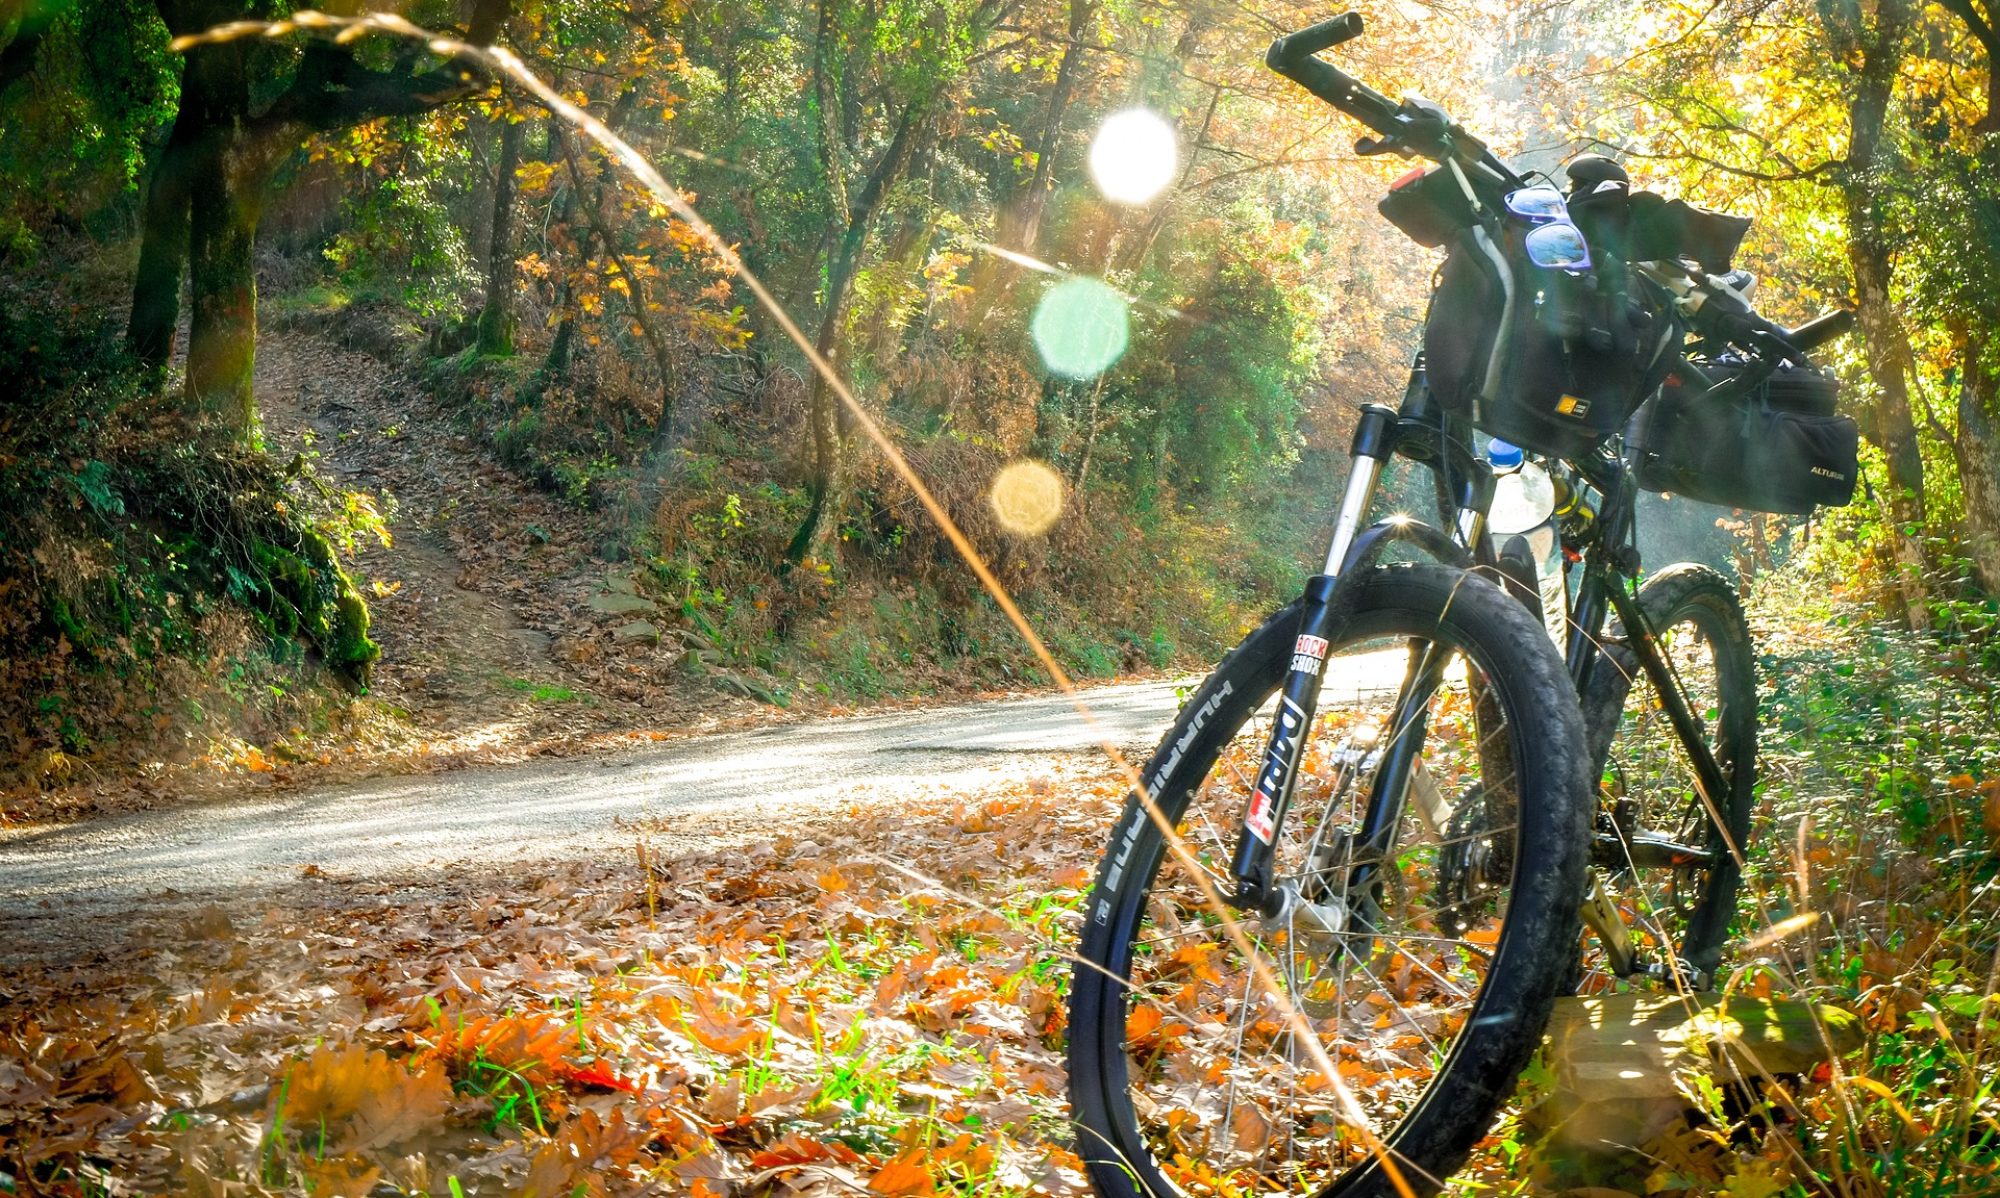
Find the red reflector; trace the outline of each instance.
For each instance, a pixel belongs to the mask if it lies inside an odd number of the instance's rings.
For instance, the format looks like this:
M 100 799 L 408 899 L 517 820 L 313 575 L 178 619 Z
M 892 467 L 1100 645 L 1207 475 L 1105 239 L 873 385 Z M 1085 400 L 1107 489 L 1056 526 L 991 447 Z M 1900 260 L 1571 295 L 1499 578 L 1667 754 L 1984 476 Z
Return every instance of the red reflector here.
M 1420 166 L 1412 169 L 1393 183 L 1391 189 L 1393 191 L 1399 190 L 1421 178 L 1426 174 L 1428 168 Z

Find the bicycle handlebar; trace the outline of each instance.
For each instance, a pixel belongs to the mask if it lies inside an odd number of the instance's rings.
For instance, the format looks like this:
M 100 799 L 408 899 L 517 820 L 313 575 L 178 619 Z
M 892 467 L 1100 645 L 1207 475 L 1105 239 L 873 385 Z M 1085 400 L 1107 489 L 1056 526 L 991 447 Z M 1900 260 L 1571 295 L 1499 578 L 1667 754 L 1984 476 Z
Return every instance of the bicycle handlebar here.
M 1856 321 L 1855 313 L 1847 310 L 1836 310 L 1822 315 L 1797 328 L 1786 331 L 1786 339 L 1800 350 L 1809 352 L 1851 331 Z
M 1303 86 L 1306 90 L 1388 138 L 1402 131 L 1396 103 L 1332 65 L 1314 57 L 1318 52 L 1361 35 L 1364 27 L 1360 14 L 1350 12 L 1274 40 L 1266 56 L 1267 67 Z
M 1359 36 L 1364 30 L 1363 21 L 1359 13 L 1348 12 L 1276 39 L 1273 44 L 1267 60 L 1275 67 L 1279 61 L 1293 61 L 1312 55 Z

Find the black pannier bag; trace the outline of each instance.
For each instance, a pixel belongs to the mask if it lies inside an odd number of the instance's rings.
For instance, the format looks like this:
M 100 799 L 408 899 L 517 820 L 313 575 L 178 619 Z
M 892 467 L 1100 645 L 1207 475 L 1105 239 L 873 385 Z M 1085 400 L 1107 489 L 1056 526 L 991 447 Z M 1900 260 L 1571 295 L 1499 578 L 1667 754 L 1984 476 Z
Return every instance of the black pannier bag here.
M 1728 507 L 1773 513 L 1806 514 L 1820 506 L 1843 506 L 1851 501 L 1858 476 L 1858 427 L 1853 419 L 1836 414 L 1836 380 L 1812 369 L 1787 365 L 1747 393 L 1710 395 L 1697 385 L 1672 379 L 1639 411 L 1627 433 L 1628 452 L 1640 487 Z M 1737 368 L 1725 362 L 1704 367 L 1718 383 L 1732 376 Z
M 1601 255 L 1592 273 L 1535 267 L 1517 243 L 1525 228 L 1509 228 L 1504 247 L 1475 226 L 1461 229 L 1454 238 L 1431 302 L 1424 338 L 1426 369 L 1432 391 L 1446 407 L 1481 430 L 1538 453 L 1556 457 L 1581 457 L 1604 437 L 1622 429 L 1637 406 L 1664 374 L 1671 319 L 1664 313 L 1647 313 L 1610 280 L 1624 279 L 1624 265 Z M 1498 355 L 1495 340 L 1505 336 Z

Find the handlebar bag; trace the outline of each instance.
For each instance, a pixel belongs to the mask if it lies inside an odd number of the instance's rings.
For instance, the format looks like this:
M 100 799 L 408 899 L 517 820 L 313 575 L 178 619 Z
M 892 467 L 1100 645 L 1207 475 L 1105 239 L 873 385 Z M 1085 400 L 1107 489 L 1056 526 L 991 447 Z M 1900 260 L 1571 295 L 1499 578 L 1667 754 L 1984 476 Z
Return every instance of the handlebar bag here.
M 1586 235 L 1594 251 L 1607 251 L 1629 262 L 1692 258 L 1710 273 L 1725 273 L 1752 223 L 1751 219 L 1715 211 L 1644 191 L 1630 191 L 1624 184 L 1604 183 L 1594 190 L 1569 196 L 1569 213 Z
M 1623 429 L 1637 406 L 1664 373 L 1664 313 L 1649 313 L 1630 300 L 1623 286 L 1624 265 L 1607 256 L 1589 273 L 1547 269 L 1531 264 L 1521 244 L 1526 227 L 1508 227 L 1498 241 L 1470 227 L 1456 234 L 1433 293 L 1424 336 L 1426 369 L 1433 392 L 1449 411 L 1483 431 L 1550 457 L 1580 457 L 1604 437 Z
M 1467 198 L 1450 172 L 1442 167 L 1428 170 L 1413 170 L 1395 182 L 1377 206 L 1379 213 L 1418 244 L 1434 249 L 1444 246 L 1458 233 L 1474 223 L 1475 218 Z
M 1858 427 L 1853 419 L 1834 413 L 1838 384 L 1830 377 L 1813 370 L 1787 366 L 1745 394 L 1726 389 L 1716 396 L 1672 379 L 1637 413 L 1627 434 L 1628 452 L 1640 487 L 1732 508 L 1773 513 L 1806 514 L 1820 506 L 1843 506 L 1851 501 L 1858 476 Z M 1721 382 L 1741 367 L 1719 362 L 1709 371 Z
M 1629 243 L 1623 247 L 1631 262 L 1691 257 L 1710 273 L 1725 273 L 1752 223 L 1751 219 L 1706 209 L 1677 199 L 1670 201 L 1652 193 L 1638 191 L 1631 196 L 1629 218 Z

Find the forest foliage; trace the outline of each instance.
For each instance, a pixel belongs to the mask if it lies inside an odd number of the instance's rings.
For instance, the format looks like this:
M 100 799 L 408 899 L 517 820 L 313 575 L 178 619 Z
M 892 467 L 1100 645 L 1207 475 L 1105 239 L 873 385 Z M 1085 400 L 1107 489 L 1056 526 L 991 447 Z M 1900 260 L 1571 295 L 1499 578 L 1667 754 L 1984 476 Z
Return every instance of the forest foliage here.
M 1374 216 L 1374 202 L 1404 163 L 1355 157 L 1342 119 L 1260 67 L 1265 40 L 1325 14 L 1285 3 L 1248 10 L 1090 0 L 681 4 L 424 0 L 398 9 L 415 23 L 499 44 L 659 165 L 864 397 L 1081 674 L 1207 657 L 1302 575 L 1327 510 L 1354 405 L 1394 399 L 1422 318 L 1433 260 Z M 128 674 L 147 658 L 137 650 L 82 651 L 60 611 L 96 625 L 130 618 L 78 579 L 167 569 L 152 477 L 81 441 L 56 450 L 68 403 L 102 360 L 160 436 L 200 428 L 218 478 L 261 447 L 252 375 L 260 320 L 386 325 L 499 458 L 592 515 L 605 547 L 728 654 L 784 689 L 862 694 L 901 687 L 896 661 L 853 670 L 851 632 L 990 684 L 1023 668 L 1010 636 L 914 503 L 721 256 L 516 88 L 390 35 L 341 40 L 308 29 L 169 49 L 169 38 L 288 9 L 228 0 L 15 0 L 0 12 L 0 257 L 17 326 L 72 328 L 96 346 L 10 403 L 2 453 L 38 502 L 14 509 L 1 547 L 26 598 L 10 635 L 20 660 L 61 661 L 22 684 L 24 747 L 74 754 L 102 735 L 52 712 L 83 709 L 84 674 Z M 1765 278 L 1765 310 L 1793 322 L 1837 304 L 1858 307 L 1865 335 L 1835 357 L 1871 445 L 1863 500 L 1816 523 L 1725 519 L 1751 569 L 1800 546 L 1908 623 L 1979 643 L 1991 634 L 2000 572 L 2000 347 L 1990 335 L 2000 223 L 1987 12 L 1976 0 L 1629 6 L 1495 1 L 1461 6 L 1374 5 L 1353 68 L 1386 92 L 1421 91 L 1537 169 L 1584 148 L 1615 149 L 1643 183 L 1759 219 L 1745 258 Z M 244 608 L 279 651 L 364 673 L 359 597 L 330 558 L 298 575 L 253 537 L 192 567 L 190 606 Z M 1163 115 L 1178 141 L 1172 186 L 1147 206 L 1107 202 L 1086 167 L 1094 130 L 1133 107 Z M 1103 371 L 1065 375 L 1035 343 L 1035 317 L 1066 277 L 1106 283 L 1127 330 L 1124 353 Z M 326 492 L 303 460 L 249 489 L 223 485 L 242 527 L 287 524 L 290 554 L 357 518 L 339 494 L 316 517 L 281 491 Z M 986 486 L 1000 466 L 1023 457 L 1050 462 L 1068 492 L 1063 518 L 1046 536 L 1011 533 L 993 517 Z M 83 534 L 47 479 L 99 479 L 135 537 Z M 91 561 L 69 573 L 25 566 L 58 544 Z M 274 620 L 268 597 L 289 584 L 306 606 Z
M 395 497 L 267 452 L 254 380 L 260 333 L 279 323 L 395 355 L 495 459 L 568 505 L 647 594 L 776 694 L 869 697 L 922 686 L 1014 684 L 1031 670 L 1002 618 L 725 259 L 516 88 L 389 35 L 342 41 L 312 30 L 169 48 L 223 21 L 285 18 L 272 0 L 0 0 L 0 716 L 19 776 L 48 785 L 113 744 L 152 756 L 188 722 L 304 723 L 322 683 L 365 686 L 375 649 L 355 547 L 390 534 Z M 1356 403 L 1395 399 L 1420 325 L 1434 261 L 1375 216 L 1375 201 L 1407 163 L 1355 157 L 1351 126 L 1260 66 L 1268 38 L 1329 14 L 1288 0 L 1248 7 L 1130 0 L 410 0 L 393 7 L 422 26 L 496 43 L 655 162 L 773 292 L 940 494 L 1071 670 L 1088 676 L 1209 659 L 1314 562 Z M 1522 1194 L 1582 1182 L 1648 1192 L 1928 1194 L 1993 1184 L 1991 882 L 2000 826 L 1991 683 L 2000 648 L 2000 121 L 1990 0 L 1450 0 L 1364 4 L 1371 34 L 1340 52 L 1381 91 L 1419 90 L 1537 170 L 1587 148 L 1618 154 L 1641 184 L 1758 219 L 1744 254 L 1777 320 L 1855 307 L 1862 335 L 1829 354 L 1867 438 L 1862 495 L 1810 521 L 1655 507 L 1671 556 L 1718 555 L 1761 584 L 1766 776 L 1750 899 L 1799 938 L 1734 979 L 1852 1007 L 1868 1033 L 1850 1083 L 1815 1078 L 1673 1141 L 1639 1176 L 1568 1178 L 1516 1120 L 1483 1144 L 1462 1190 Z M 1060 1139 L 1061 948 L 1118 782 L 1078 780 L 867 819 L 673 863 L 600 861 L 562 877 L 475 877 L 428 909 L 335 901 L 239 930 L 220 911 L 160 978 L 79 977 L 59 1003 L 0 994 L 0 1039 L 21 1068 L 0 1121 L 9 1184 L 78 1193 L 117 1175 L 156 1188 L 566 1192 L 668 1183 L 691 1191 L 1072 1192 L 1081 1182 Z M 1165 117 L 1179 144 L 1171 188 L 1149 206 L 1108 203 L 1087 168 L 1094 131 L 1134 107 Z M 1082 280 L 1120 314 L 1124 351 L 1103 370 L 1065 373 L 1035 339 L 1051 295 Z M 1054 468 L 1066 502 L 1046 533 L 1010 531 L 988 500 L 998 470 L 1026 458 Z

